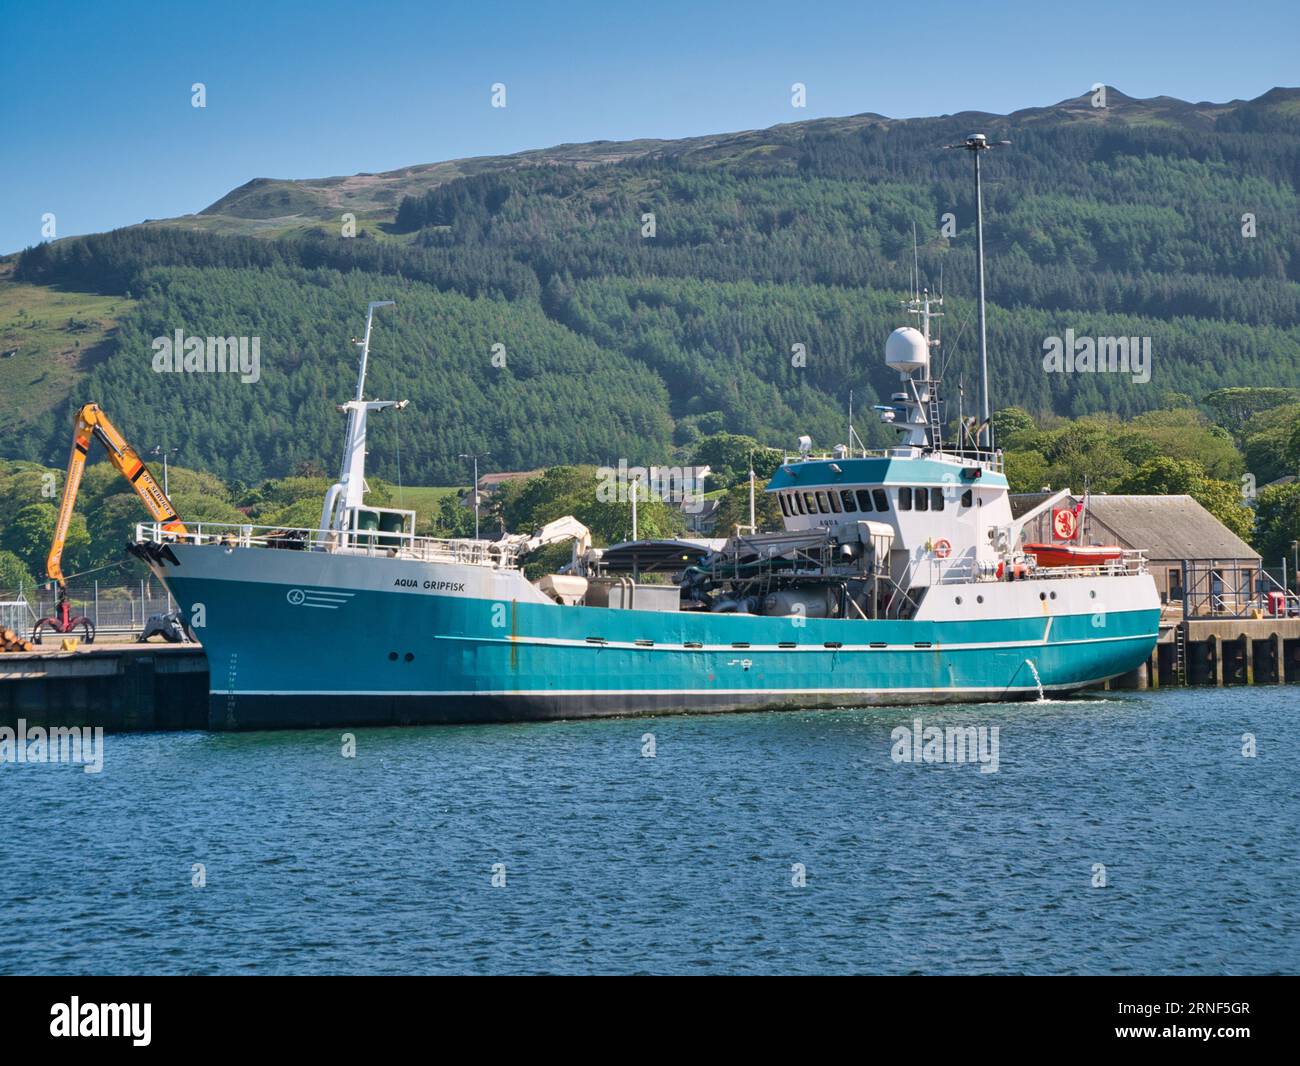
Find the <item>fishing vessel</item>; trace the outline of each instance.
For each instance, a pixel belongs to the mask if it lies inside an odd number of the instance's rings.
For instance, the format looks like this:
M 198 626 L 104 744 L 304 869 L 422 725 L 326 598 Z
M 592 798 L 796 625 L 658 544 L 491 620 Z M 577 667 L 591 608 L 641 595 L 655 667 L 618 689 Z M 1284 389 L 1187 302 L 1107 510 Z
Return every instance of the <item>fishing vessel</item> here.
M 1159 596 L 1140 552 L 1081 553 L 1045 560 L 1022 543 L 1026 523 L 1070 495 L 1065 488 L 1023 515 L 1013 516 L 1002 459 L 993 439 L 984 369 L 983 419 L 946 442 L 936 356 L 942 301 L 915 287 L 907 308 L 913 320 L 886 338 L 883 360 L 898 374 L 898 389 L 878 415 L 899 434 L 894 446 L 875 452 L 843 443 L 820 455 L 805 436 L 765 486 L 780 504 L 784 529 L 766 533 L 744 528 L 722 541 L 640 541 L 599 549 L 576 519 L 494 540 L 417 537 L 413 511 L 371 506 L 364 501 L 367 417 L 402 402 L 365 399 L 366 372 L 378 301 L 368 307 L 355 396 L 341 407 L 348 417 L 340 475 L 327 494 L 317 529 L 266 528 L 247 525 L 142 523 L 132 546 L 179 602 L 210 661 L 209 726 L 239 728 L 523 720 L 590 716 L 1025 699 L 1070 692 L 1131 671 L 1149 658 L 1158 634 Z M 521 562 L 532 550 L 565 539 L 573 553 L 563 571 L 529 580 Z M 980 274 L 981 366 L 986 368 L 981 237 Z

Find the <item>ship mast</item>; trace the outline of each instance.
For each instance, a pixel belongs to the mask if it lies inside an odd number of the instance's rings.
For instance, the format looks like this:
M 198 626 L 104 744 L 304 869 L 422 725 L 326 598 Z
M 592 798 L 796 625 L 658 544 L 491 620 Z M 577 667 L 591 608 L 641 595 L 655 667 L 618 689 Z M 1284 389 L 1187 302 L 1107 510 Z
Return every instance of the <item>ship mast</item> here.
M 365 333 L 362 341 L 353 341 L 362 349 L 355 398 L 337 407 L 348 415 L 345 443 L 339 479 L 328 491 L 323 508 L 321 522 L 321 530 L 342 530 L 347 529 L 351 513 L 364 504 L 365 487 L 366 426 L 368 413 L 389 408 L 400 409 L 409 401 L 365 401 L 363 397 L 375 309 L 394 305 L 395 301 L 376 301 L 368 304 Z

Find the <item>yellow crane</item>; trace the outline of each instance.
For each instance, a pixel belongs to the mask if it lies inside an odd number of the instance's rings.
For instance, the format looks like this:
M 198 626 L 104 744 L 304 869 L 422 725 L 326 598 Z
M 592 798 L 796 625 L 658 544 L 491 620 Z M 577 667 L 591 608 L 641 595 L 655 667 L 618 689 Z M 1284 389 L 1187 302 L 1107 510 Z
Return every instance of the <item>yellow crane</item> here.
M 58 616 L 44 618 L 37 622 L 33 639 L 39 644 L 41 629 L 48 627 L 59 633 L 69 633 L 80 627 L 85 631 L 87 642 L 92 641 L 94 632 L 91 622 L 82 616 L 71 617 L 66 597 L 66 584 L 60 563 L 92 436 L 104 445 L 110 461 L 127 480 L 155 520 L 168 532 L 184 536 L 188 531 L 179 518 L 171 501 L 136 452 L 97 405 L 88 402 L 76 414 L 73 441 L 57 520 L 47 561 L 47 575 L 59 584 Z

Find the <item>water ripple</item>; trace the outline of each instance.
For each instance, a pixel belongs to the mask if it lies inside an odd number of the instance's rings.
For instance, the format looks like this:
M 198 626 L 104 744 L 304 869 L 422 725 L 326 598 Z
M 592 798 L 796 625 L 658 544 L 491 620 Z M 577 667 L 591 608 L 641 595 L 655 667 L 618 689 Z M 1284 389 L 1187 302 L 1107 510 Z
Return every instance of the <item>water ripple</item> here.
M 1295 972 L 1300 966 L 1300 747 L 1294 742 L 1295 689 L 1263 688 L 1128 694 L 1035 704 L 688 717 L 517 726 L 357 730 L 357 759 L 342 759 L 337 731 L 109 736 L 103 774 L 87 776 L 74 767 L 0 765 L 0 808 L 7 812 L 7 846 L 0 854 L 0 973 L 852 972 L 1213 973 Z M 983 774 L 974 765 L 894 764 L 890 731 L 919 717 L 928 725 L 999 727 L 999 772 Z M 1242 758 L 1241 733 L 1256 734 L 1259 757 Z M 641 757 L 643 733 L 655 734 L 656 758 Z M 1095 863 L 1105 865 L 1106 887 L 1093 887 Z M 206 886 L 191 887 L 195 864 L 203 863 Z M 502 863 L 506 886 L 492 886 Z

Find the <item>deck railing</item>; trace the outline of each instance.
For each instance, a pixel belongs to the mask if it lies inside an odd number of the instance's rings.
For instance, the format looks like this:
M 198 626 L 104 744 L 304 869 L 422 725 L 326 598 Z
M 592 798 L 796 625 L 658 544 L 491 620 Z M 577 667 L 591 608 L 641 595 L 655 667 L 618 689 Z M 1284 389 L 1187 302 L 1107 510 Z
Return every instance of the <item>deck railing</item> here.
M 885 458 L 899 458 L 901 453 L 910 451 L 912 447 L 895 445 L 891 447 L 873 449 L 859 448 L 850 449 L 845 455 L 833 452 L 783 453 L 783 465 L 812 461 L 842 461 L 846 459 Z M 971 449 L 963 450 L 946 446 L 941 448 L 920 449 L 927 457 L 964 460 L 993 473 L 1004 473 L 1004 457 L 1001 451 L 993 452 Z
M 1026 577 L 1036 580 L 1105 576 L 1134 576 L 1147 572 L 1146 552 L 1125 550 L 1119 559 L 1087 565 L 1059 567 L 1026 566 Z M 967 584 L 979 581 L 998 581 L 996 571 L 981 567 L 969 558 L 955 558 L 950 563 L 925 557 L 910 562 L 901 582 L 906 587 L 910 587 L 916 575 L 925 568 L 937 568 L 938 574 L 932 585 L 946 585 Z
M 516 569 L 517 548 L 513 545 L 481 540 L 432 538 L 407 533 L 370 530 L 331 530 L 229 523 L 197 522 L 188 526 L 184 536 L 168 532 L 158 523 L 137 523 L 136 542 L 156 543 L 222 544 L 229 547 L 321 551 L 341 554 L 397 558 L 416 561 L 454 563 L 504 569 Z

